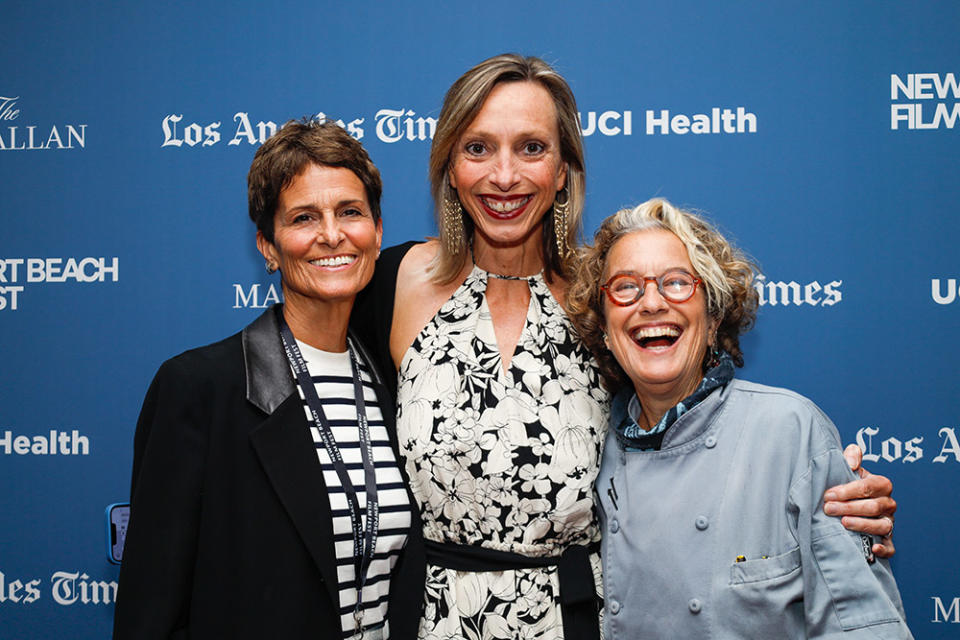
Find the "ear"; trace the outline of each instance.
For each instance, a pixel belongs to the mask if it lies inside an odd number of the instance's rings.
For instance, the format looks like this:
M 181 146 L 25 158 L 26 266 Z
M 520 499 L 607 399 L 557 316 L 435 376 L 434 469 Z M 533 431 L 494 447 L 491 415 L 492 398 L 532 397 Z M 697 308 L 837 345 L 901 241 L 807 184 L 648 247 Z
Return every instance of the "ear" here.
M 279 253 L 273 243 L 272 243 L 264 236 L 262 232 L 258 230 L 256 236 L 256 244 L 259 251 L 267 262 L 272 262 L 278 265 L 280 264 L 279 257 Z
M 559 191 L 565 187 L 568 170 L 568 163 L 563 162 L 558 169 L 556 190 Z
M 711 348 L 718 345 L 715 344 L 717 340 L 717 331 L 720 323 L 719 319 L 711 315 L 708 318 L 708 333 L 707 346 Z
M 453 170 L 452 161 L 447 166 L 448 182 L 451 188 L 455 190 L 457 189 L 455 174 Z
M 377 221 L 376 226 L 377 246 L 378 256 L 382 244 L 383 224 L 383 220 L 382 215 Z

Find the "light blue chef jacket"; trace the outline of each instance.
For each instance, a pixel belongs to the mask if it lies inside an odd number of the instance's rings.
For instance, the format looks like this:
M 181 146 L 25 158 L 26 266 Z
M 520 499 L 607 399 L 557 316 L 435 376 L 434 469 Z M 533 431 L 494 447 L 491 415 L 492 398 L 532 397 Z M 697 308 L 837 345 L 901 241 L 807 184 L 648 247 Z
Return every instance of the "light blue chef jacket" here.
M 905 621 L 901 599 L 887 561 L 880 559 L 868 564 L 870 538 L 844 530 L 839 519 L 822 513 L 822 496 L 827 488 L 855 479 L 843 457 L 836 427 L 811 401 L 791 391 L 735 380 L 710 395 L 668 428 L 659 451 L 624 451 L 610 428 L 596 485 L 603 527 L 602 559 L 606 610 L 604 628 L 606 640 L 650 638 L 912 638 Z M 611 411 L 612 424 L 620 424 L 631 393 L 618 395 Z

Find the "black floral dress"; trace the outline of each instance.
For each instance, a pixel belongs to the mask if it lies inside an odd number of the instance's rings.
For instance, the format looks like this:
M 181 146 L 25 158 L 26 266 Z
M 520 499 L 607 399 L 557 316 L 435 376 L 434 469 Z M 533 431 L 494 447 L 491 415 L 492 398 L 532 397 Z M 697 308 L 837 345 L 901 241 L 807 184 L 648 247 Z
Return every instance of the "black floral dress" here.
M 476 267 L 411 345 L 400 366 L 397 423 L 400 444 L 415 497 L 421 509 L 425 536 L 428 540 L 476 546 L 530 556 L 559 556 L 568 545 L 595 543 L 600 537 L 592 495 L 607 423 L 608 397 L 600 384 L 598 369 L 540 275 L 528 278 L 531 294 L 526 322 L 508 372 L 504 373 L 485 294 L 488 274 Z M 467 572 L 428 565 L 425 616 L 420 629 L 420 638 L 534 638 L 547 640 L 563 638 L 556 566 L 501 571 Z M 597 591 L 600 598 L 600 561 L 595 553 L 590 557 Z

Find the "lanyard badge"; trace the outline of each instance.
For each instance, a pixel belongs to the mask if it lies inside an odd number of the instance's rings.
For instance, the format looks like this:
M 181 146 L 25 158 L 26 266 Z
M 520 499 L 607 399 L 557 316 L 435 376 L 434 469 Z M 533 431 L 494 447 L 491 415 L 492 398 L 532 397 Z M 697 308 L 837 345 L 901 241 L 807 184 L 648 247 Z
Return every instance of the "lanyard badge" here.
M 362 520 L 357 492 L 350 478 L 345 464 L 304 359 L 293 335 L 282 314 L 278 311 L 281 336 L 288 361 L 293 370 L 326 450 L 343 488 L 347 499 L 353 536 L 353 554 L 357 591 L 356 604 L 354 610 L 355 629 L 362 631 L 362 592 L 374 554 L 379 527 L 379 508 L 371 439 L 365 406 L 361 373 L 356 351 L 348 337 L 348 351 L 350 356 L 365 483 L 366 503 L 366 527 Z

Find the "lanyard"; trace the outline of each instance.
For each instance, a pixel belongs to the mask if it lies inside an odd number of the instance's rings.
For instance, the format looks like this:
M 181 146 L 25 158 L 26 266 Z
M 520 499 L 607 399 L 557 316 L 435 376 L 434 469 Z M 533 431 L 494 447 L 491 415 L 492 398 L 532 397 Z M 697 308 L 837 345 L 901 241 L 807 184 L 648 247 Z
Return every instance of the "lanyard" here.
M 288 361 L 295 374 L 329 457 L 346 495 L 353 534 L 353 553 L 357 590 L 354 618 L 357 629 L 361 629 L 362 609 L 362 591 L 366 581 L 369 567 L 374 555 L 379 526 L 379 508 L 370 434 L 365 407 L 361 374 L 357 357 L 351 342 L 348 337 L 348 350 L 351 362 L 362 458 L 365 481 L 367 521 L 363 527 L 357 493 L 351 480 L 303 357 L 294 337 L 281 312 L 278 312 L 281 336 Z

